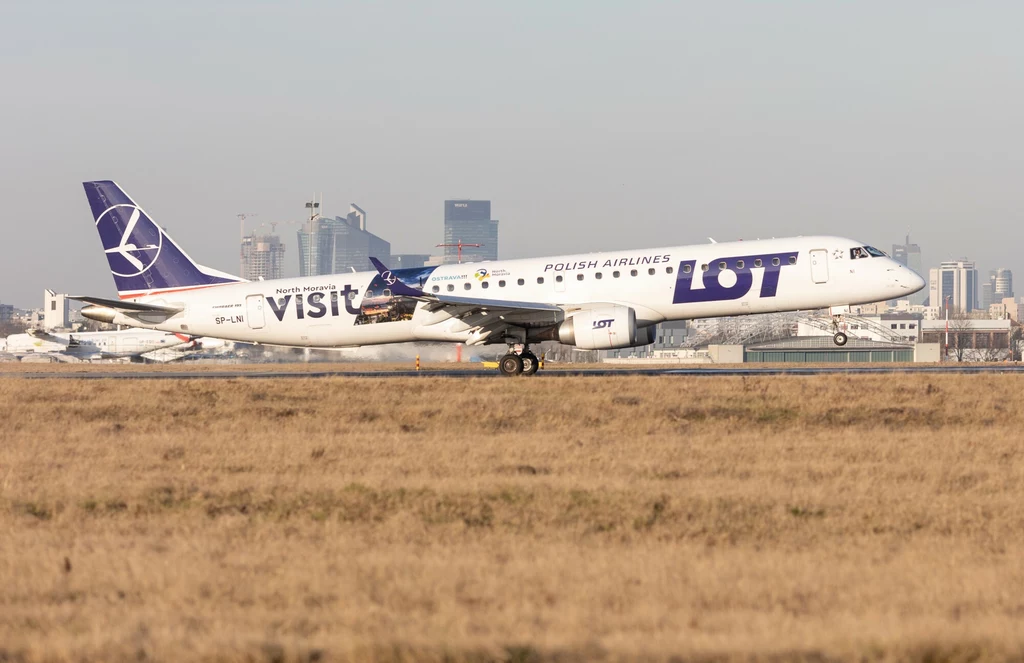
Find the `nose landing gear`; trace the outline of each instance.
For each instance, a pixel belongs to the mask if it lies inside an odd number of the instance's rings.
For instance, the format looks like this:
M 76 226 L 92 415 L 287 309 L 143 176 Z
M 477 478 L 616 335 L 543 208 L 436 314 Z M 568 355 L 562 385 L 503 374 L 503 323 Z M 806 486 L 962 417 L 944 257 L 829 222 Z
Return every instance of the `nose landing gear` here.
M 832 326 L 834 333 L 833 340 L 836 345 L 841 347 L 846 345 L 848 341 L 848 337 L 846 333 L 840 330 L 839 326 L 842 320 L 842 314 L 838 314 L 832 313 Z

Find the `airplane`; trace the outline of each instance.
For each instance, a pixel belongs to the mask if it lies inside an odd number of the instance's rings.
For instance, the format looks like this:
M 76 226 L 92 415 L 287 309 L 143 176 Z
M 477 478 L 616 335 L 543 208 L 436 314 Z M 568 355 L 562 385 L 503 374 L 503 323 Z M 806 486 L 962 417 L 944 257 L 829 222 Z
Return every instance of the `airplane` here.
M 528 344 L 551 340 L 585 349 L 605 350 L 648 345 L 654 341 L 656 325 L 663 321 L 830 308 L 836 345 L 845 345 L 848 336 L 838 327 L 849 306 L 905 297 L 925 287 L 922 277 L 866 243 L 836 236 L 812 236 L 460 264 L 393 270 L 371 257 L 375 271 L 258 281 L 249 281 L 196 263 L 113 181 L 84 182 L 85 191 L 120 299 L 80 296 L 85 317 L 110 323 L 259 344 L 309 348 L 337 348 L 416 341 L 462 342 L 471 345 L 502 343 L 509 348 L 497 363 L 504 375 L 533 375 L 539 364 Z
M 21 357 L 28 355 L 57 355 L 68 356 L 83 360 L 139 357 L 154 351 L 170 348 L 182 349 L 196 344 L 189 335 L 171 332 L 145 329 L 128 329 L 115 331 L 58 333 L 32 330 L 26 333 L 13 334 L 7 337 L 3 352 Z

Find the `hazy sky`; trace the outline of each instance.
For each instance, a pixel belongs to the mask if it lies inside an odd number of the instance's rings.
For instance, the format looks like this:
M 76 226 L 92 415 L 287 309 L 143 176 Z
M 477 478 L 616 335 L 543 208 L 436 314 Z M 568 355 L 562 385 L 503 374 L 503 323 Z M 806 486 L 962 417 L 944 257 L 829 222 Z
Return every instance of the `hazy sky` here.
M 88 179 L 115 179 L 199 262 L 237 273 L 239 212 L 259 213 L 254 222 L 300 221 L 305 201 L 322 190 L 327 214 L 345 214 L 351 201 L 367 209 L 369 228 L 391 242 L 393 252 L 427 252 L 442 239 L 444 198 L 489 198 L 500 224 L 500 256 L 510 258 L 755 237 L 821 233 L 845 234 L 888 250 L 910 227 L 927 265 L 965 254 L 983 268 L 1012 267 L 1023 295 L 1024 184 L 1024 2 L 641 2 L 209 2 L 4 2 L 0 30 L 0 166 L 3 184 L 0 302 L 38 308 L 43 288 L 109 296 L 114 290 L 80 183 Z M 294 264 L 296 226 L 278 226 Z

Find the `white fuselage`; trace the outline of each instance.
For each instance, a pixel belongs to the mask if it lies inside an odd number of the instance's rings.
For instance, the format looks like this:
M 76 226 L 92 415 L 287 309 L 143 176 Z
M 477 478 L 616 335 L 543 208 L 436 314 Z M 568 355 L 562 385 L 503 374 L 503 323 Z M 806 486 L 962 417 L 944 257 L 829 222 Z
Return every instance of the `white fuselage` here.
M 854 259 L 851 252 L 864 244 L 840 237 L 819 236 L 712 244 L 450 265 L 419 270 L 420 283 L 411 284 L 427 294 L 486 302 L 556 304 L 561 310 L 522 314 L 524 327 L 554 326 L 579 311 L 607 305 L 626 306 L 635 310 L 637 325 L 646 326 L 664 321 L 811 309 L 858 304 L 905 297 L 925 286 L 921 277 L 883 254 Z M 394 307 L 379 289 L 380 277 L 375 271 L 266 281 L 245 282 L 138 297 L 132 301 L 184 309 L 170 317 L 146 314 L 111 313 L 115 323 L 231 340 L 300 347 L 343 347 L 414 341 L 469 342 L 481 319 L 467 320 L 452 308 L 432 311 L 424 301 L 405 302 L 404 309 Z
M 42 337 L 25 333 L 9 335 L 6 340 L 6 352 L 13 354 L 64 354 L 85 358 L 110 358 L 138 356 L 157 349 L 178 347 L 191 341 L 188 337 L 170 332 L 142 329 L 129 329 L 116 331 L 67 333 L 49 333 Z

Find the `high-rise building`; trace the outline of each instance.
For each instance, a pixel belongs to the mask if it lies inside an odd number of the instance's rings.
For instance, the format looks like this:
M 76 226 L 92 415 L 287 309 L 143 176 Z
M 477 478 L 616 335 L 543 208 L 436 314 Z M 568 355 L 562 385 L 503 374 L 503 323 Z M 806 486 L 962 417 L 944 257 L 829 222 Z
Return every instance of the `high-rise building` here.
M 923 276 L 923 265 L 921 257 L 921 249 L 919 245 L 910 242 L 910 234 L 907 234 L 904 245 L 894 244 L 892 254 L 893 259 L 917 273 Z M 911 305 L 918 305 L 923 304 L 928 297 L 928 293 L 923 289 L 907 297 Z
M 250 280 L 268 280 L 284 278 L 284 260 L 285 246 L 277 235 L 268 235 L 258 236 L 254 234 L 243 238 L 241 248 L 241 277 Z
M 497 260 L 498 252 L 498 221 L 491 218 L 491 201 L 457 200 L 446 200 L 445 204 L 444 259 L 445 264 L 459 263 L 459 244 L 463 245 L 461 249 L 461 262 L 467 262 L 490 260 Z M 465 245 L 479 244 L 479 247 Z
M 941 263 L 940 267 L 931 269 L 929 281 L 930 289 L 930 305 L 942 308 L 946 307 L 946 297 L 951 311 L 973 312 L 977 307 L 978 299 L 978 287 L 977 271 L 974 263 L 965 259 L 954 260 Z
M 995 270 L 994 287 L 994 301 L 998 302 L 1005 298 L 1014 298 L 1012 278 L 1012 270 L 1005 268 L 1000 268 Z
M 0 322 L 11 322 L 14 317 L 14 306 L 7 304 L 0 304 Z
M 983 280 L 980 284 L 980 292 L 979 296 L 980 302 L 980 308 L 983 310 L 987 310 L 992 304 L 996 302 L 994 295 L 994 279 L 990 280 Z
M 350 272 L 353 268 L 358 271 L 366 271 L 374 269 L 368 257 L 376 257 L 387 265 L 390 261 L 390 243 L 366 230 L 366 213 L 355 204 L 351 204 L 349 214 L 345 217 L 326 218 L 318 217 L 306 223 L 306 227 L 298 232 L 300 275 L 305 276 L 325 275 Z

